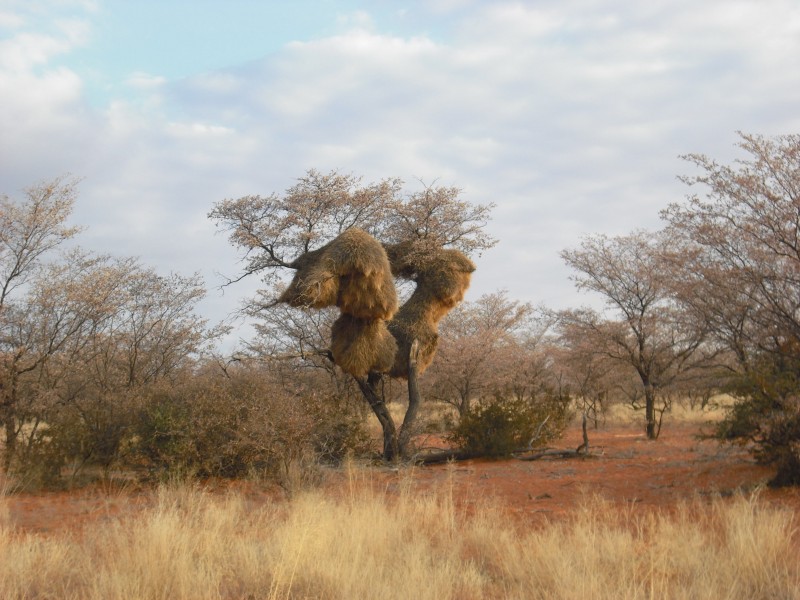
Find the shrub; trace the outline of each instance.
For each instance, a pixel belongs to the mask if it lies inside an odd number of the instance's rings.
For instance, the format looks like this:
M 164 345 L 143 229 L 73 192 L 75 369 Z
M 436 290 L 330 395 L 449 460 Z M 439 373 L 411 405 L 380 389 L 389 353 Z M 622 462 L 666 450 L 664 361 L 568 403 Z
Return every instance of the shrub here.
M 346 402 L 299 387 L 291 390 L 272 380 L 269 374 L 256 370 L 243 369 L 227 377 L 200 374 L 183 385 L 158 391 L 146 400 L 138 422 L 136 447 L 141 464 L 160 477 L 175 473 L 205 476 L 238 477 L 255 474 L 282 482 L 301 464 L 311 468 L 316 462 L 337 463 L 349 453 L 360 453 L 369 447 L 369 439 L 360 414 L 353 411 Z
M 56 488 L 68 483 L 72 485 L 86 477 L 96 478 L 99 469 L 106 478 L 113 468 L 122 464 L 128 445 L 134 411 L 129 395 L 124 393 L 114 394 L 101 394 L 88 389 L 81 398 L 70 403 L 53 402 L 39 407 L 27 417 L 18 440 L 19 446 L 10 468 L 22 486 L 32 488 Z
M 714 435 L 719 439 L 750 445 L 754 457 L 763 464 L 773 465 L 777 468 L 775 477 L 769 483 L 773 486 L 800 485 L 800 355 L 781 353 L 765 353 L 756 360 L 751 370 L 735 379 L 729 391 L 736 399 L 723 421 L 719 422 Z
M 465 413 L 449 437 L 450 441 L 468 453 L 477 456 L 497 458 L 510 456 L 513 452 L 532 446 L 540 446 L 557 437 L 562 433 L 570 417 L 567 399 L 549 397 L 537 400 L 495 397 L 488 401 L 478 404 Z
M 59 487 L 68 481 L 76 484 L 79 475 L 97 476 L 99 469 L 106 478 L 114 468 L 144 471 L 151 477 L 164 480 L 189 477 L 240 477 L 252 475 L 270 479 L 294 488 L 298 483 L 317 480 L 320 464 L 337 464 L 349 454 L 357 455 L 371 451 L 371 441 L 365 425 L 363 403 L 355 404 L 345 391 L 327 388 L 306 373 L 280 373 L 278 369 L 242 366 L 226 371 L 207 367 L 179 373 L 175 377 L 125 390 L 109 390 L 101 394 L 88 387 L 65 402 L 40 403 L 26 420 L 12 467 L 17 482 L 27 487 Z

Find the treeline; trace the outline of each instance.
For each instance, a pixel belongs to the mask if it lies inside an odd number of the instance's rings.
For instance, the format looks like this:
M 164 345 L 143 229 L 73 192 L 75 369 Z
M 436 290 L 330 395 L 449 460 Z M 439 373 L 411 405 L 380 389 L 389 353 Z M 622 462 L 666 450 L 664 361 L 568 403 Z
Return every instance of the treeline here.
M 235 476 L 258 472 L 288 481 L 298 465 L 340 460 L 346 454 L 376 452 L 367 429 L 369 407 L 361 393 L 364 382 L 343 374 L 330 358 L 330 332 L 337 310 L 305 310 L 277 302 L 297 261 L 351 227 L 359 227 L 388 247 L 401 246 L 420 262 L 434 249 L 453 248 L 473 257 L 496 243 L 484 230 L 492 207 L 462 202 L 458 188 L 432 187 L 407 195 L 396 178 L 365 185 L 356 176 L 311 171 L 284 193 L 219 201 L 209 214 L 242 254 L 244 269 L 236 278 L 261 276 L 264 288 L 243 308 L 257 330 L 231 357 L 220 356 L 215 345 L 224 328 L 212 327 L 195 312 L 205 290 L 198 276 L 162 275 L 134 260 L 63 249 L 80 231 L 66 225 L 75 197 L 75 182 L 63 178 L 31 188 L 20 201 L 3 197 L 0 206 L 0 414 L 4 423 L 4 468 L 32 480 L 51 481 L 78 477 L 88 469 Z M 740 146 L 747 157 L 728 167 L 700 154 L 684 157 L 699 173 L 683 179 L 695 192 L 663 210 L 664 228 L 614 237 L 596 233 L 561 253 L 578 288 L 599 295 L 605 307 L 556 311 L 521 303 L 500 291 L 454 307 L 440 325 L 437 356 L 419 383 L 424 399 L 451 407 L 439 424 L 455 442 L 485 453 L 503 454 L 557 437 L 575 409 L 597 423 L 610 403 L 625 402 L 643 410 L 646 435 L 657 439 L 665 413 L 677 397 L 703 405 L 720 392 L 732 395 L 736 402 L 716 432 L 721 439 L 750 442 L 758 458 L 777 467 L 776 483 L 798 483 L 800 476 L 800 136 L 766 137 L 742 134 Z M 406 398 L 405 383 L 381 380 L 379 404 Z M 432 424 L 406 418 L 417 433 Z M 398 289 L 407 298 L 414 284 L 413 277 Z
M 160 274 L 132 258 L 106 256 L 64 246 L 80 232 L 67 224 L 76 196 L 75 180 L 60 178 L 27 189 L 22 199 L 0 198 L 0 415 L 3 424 L 2 455 L 4 472 L 14 474 L 20 485 L 56 485 L 80 480 L 84 475 L 131 469 L 158 477 L 173 474 L 239 476 L 256 473 L 284 480 L 299 463 L 313 459 L 338 460 L 348 451 L 363 451 L 368 445 L 362 406 L 353 402 L 353 386 L 334 372 L 321 373 L 292 361 L 273 360 L 267 355 L 233 361 L 218 356 L 214 347 L 225 328 L 210 326 L 196 311 L 206 291 L 198 275 Z

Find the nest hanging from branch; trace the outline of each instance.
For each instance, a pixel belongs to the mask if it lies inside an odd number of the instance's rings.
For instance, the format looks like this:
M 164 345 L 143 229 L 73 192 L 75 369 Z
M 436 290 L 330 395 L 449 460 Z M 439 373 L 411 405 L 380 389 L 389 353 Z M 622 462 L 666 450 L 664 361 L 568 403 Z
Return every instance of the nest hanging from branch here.
M 416 339 L 419 345 L 417 368 L 419 375 L 429 366 L 433 359 L 438 343 L 438 324 L 445 315 L 462 300 L 470 284 L 471 274 L 475 269 L 474 263 L 460 251 L 449 249 L 440 250 L 427 256 L 416 264 L 406 260 L 404 255 L 393 249 L 388 253 L 397 257 L 397 272 L 405 274 L 416 282 L 416 287 L 410 298 L 405 302 L 388 326 L 389 330 L 397 341 L 398 349 L 394 364 L 389 373 L 392 377 L 408 378 L 408 357 L 412 343 Z
M 330 348 L 334 362 L 344 371 L 358 377 L 366 376 L 370 372 L 388 372 L 394 363 L 397 352 L 397 343 L 382 319 L 362 319 L 343 312 L 333 324 L 331 335 L 331 344 Z
M 336 305 L 345 313 L 364 319 L 390 319 L 398 310 L 398 300 L 387 255 L 380 243 L 363 230 L 352 228 L 344 232 L 324 246 L 301 256 L 290 265 L 298 270 L 291 283 L 277 300 L 298 307 L 321 308 Z
M 460 251 L 451 249 L 421 249 L 410 242 L 384 246 L 363 230 L 354 228 L 346 231 L 324 246 L 301 256 L 290 265 L 298 271 L 291 283 L 277 301 L 300 307 L 321 308 L 334 305 L 340 308 L 341 314 L 332 327 L 331 352 L 334 362 L 346 372 L 361 378 L 370 372 L 389 373 L 392 377 L 408 378 L 408 355 L 415 339 L 418 343 L 417 372 L 421 374 L 432 362 L 438 343 L 438 324 L 445 315 L 463 299 L 475 267 L 474 263 Z M 399 309 L 394 277 L 409 279 L 416 283 L 416 288 L 406 303 Z

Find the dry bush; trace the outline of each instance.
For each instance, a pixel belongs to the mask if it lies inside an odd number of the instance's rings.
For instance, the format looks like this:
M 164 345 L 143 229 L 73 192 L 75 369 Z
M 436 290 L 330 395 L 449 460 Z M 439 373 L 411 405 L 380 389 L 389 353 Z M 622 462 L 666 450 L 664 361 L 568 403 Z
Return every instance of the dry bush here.
M 162 598 L 202 600 L 206 598 L 377 598 L 464 599 L 495 598 L 556 599 L 719 598 L 757 600 L 800 596 L 800 568 L 796 560 L 798 536 L 793 514 L 744 497 L 683 505 L 674 514 L 638 513 L 589 498 L 569 521 L 532 527 L 517 527 L 499 507 L 483 504 L 467 512 L 458 508 L 449 486 L 421 495 L 411 481 L 402 477 L 391 493 L 358 471 L 349 472 L 349 487 L 335 497 L 317 492 L 302 494 L 287 503 L 254 506 L 239 494 L 212 495 L 195 487 L 161 487 L 152 510 L 92 527 L 77 537 L 66 534 L 47 537 L 13 531 L 8 525 L 0 526 L 0 598 Z
M 55 406 L 47 412 L 47 423 L 41 423 L 15 458 L 13 477 L 15 486 L 28 489 L 76 486 L 99 476 L 108 477 L 121 470 L 160 479 L 176 477 L 234 477 L 257 476 L 277 481 L 292 491 L 318 478 L 322 464 L 337 464 L 350 454 L 361 455 L 372 451 L 371 439 L 364 423 L 363 407 L 335 387 L 323 385 L 310 376 L 287 380 L 278 365 L 267 369 L 247 366 L 231 367 L 225 372 L 207 365 L 180 378 L 139 387 L 134 393 L 103 397 L 97 401 Z
M 275 379 L 274 371 L 242 369 L 225 377 L 206 374 L 192 378 L 184 387 L 164 389 L 152 395 L 145 404 L 137 432 L 136 448 L 145 466 L 163 477 L 176 473 L 205 476 L 237 477 L 255 475 L 269 478 L 291 487 L 305 476 L 312 478 L 320 462 L 337 463 L 349 453 L 363 453 L 369 448 L 369 440 L 360 414 L 346 402 L 321 390 L 288 389 Z

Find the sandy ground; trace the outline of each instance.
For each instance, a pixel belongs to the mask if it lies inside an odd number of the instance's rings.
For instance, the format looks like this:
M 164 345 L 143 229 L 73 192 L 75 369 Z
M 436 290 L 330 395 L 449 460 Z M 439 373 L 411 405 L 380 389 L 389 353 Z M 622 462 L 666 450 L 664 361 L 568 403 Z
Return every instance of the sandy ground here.
M 375 466 L 368 475 L 390 494 L 410 481 L 421 491 L 450 486 L 458 504 L 467 508 L 488 499 L 498 502 L 512 514 L 524 520 L 558 520 L 567 516 L 589 496 L 595 495 L 633 510 L 669 510 L 682 501 L 709 501 L 713 498 L 730 496 L 740 491 L 750 493 L 764 485 L 772 473 L 770 469 L 756 465 L 745 449 L 696 438 L 702 426 L 689 423 L 667 424 L 658 441 L 647 441 L 639 425 L 617 425 L 590 431 L 591 456 L 587 458 L 488 461 L 474 460 L 444 465 L 397 469 Z M 123 486 L 99 485 L 67 492 L 14 493 L 6 496 L 7 521 L 20 530 L 46 533 L 81 529 L 88 525 L 95 526 L 152 505 L 153 494 L 151 489 L 133 484 Z M 286 495 L 277 487 L 242 482 L 208 482 L 209 489 L 221 491 L 235 487 L 253 503 L 281 501 Z M 791 508 L 800 515 L 800 488 L 777 490 L 764 489 L 759 492 L 763 501 Z M 554 446 L 565 449 L 577 447 L 581 440 L 580 426 L 572 426 Z M 332 472 L 324 487 L 334 492 L 346 485 L 346 473 Z
M 751 493 L 757 490 L 763 500 L 800 511 L 800 489 L 770 490 L 765 485 L 773 473 L 771 469 L 756 464 L 745 449 L 697 438 L 702 426 L 697 424 L 665 425 L 658 441 L 648 441 L 639 425 L 616 426 L 589 431 L 591 456 L 587 458 L 543 458 L 532 462 L 517 460 L 491 461 L 475 460 L 449 465 L 419 468 L 416 476 L 421 482 L 450 479 L 457 497 L 468 503 L 491 497 L 519 516 L 543 515 L 553 519 L 563 518 L 593 495 L 635 509 L 670 509 L 682 501 L 707 500 L 717 497 L 727 497 L 739 492 Z M 575 449 L 582 441 L 580 429 L 576 424 L 554 445 L 559 449 Z

